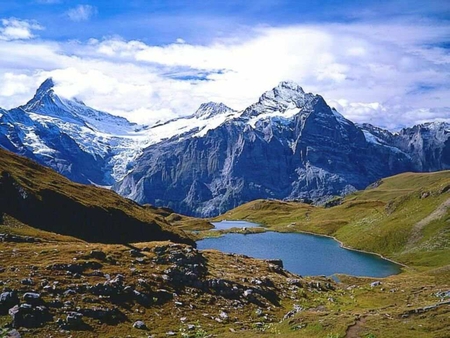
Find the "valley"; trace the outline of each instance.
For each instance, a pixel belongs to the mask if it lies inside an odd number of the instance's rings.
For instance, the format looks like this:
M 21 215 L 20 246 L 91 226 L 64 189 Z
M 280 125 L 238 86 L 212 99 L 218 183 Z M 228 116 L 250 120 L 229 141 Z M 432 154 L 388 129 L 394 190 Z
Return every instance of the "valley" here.
M 317 1 L 295 0 L 271 1 L 11 0 L 0 3 L 0 338 L 241 338 L 276 337 L 299 338 L 450 338 L 450 1 L 435 0 L 419 1 Z
M 210 231 L 210 222 L 179 215 L 168 209 L 137 205 L 106 189 L 74 184 L 50 170 L 18 156 L 2 151 L 1 210 L 0 235 L 0 281 L 3 291 L 0 298 L 0 325 L 9 335 L 66 337 L 70 335 L 80 337 L 165 337 L 169 336 L 190 337 L 246 337 L 279 335 L 289 337 L 448 337 L 450 302 L 447 204 L 450 182 L 449 171 L 427 174 L 405 174 L 383 179 L 371 188 L 332 202 L 328 207 L 318 207 L 302 203 L 258 200 L 232 210 L 218 218 L 251 220 L 264 224 L 263 228 L 283 232 L 311 232 L 335 236 L 347 246 L 377 253 L 406 264 L 401 273 L 384 278 L 356 277 L 340 274 L 338 283 L 327 277 L 302 277 L 287 271 L 279 260 L 254 258 L 212 250 L 197 250 L 192 239 L 243 229 Z M 123 232 L 113 224 L 90 222 L 91 231 L 103 226 L 103 243 L 87 241 L 67 232 L 69 220 L 43 219 L 52 227 L 42 227 L 43 222 L 35 223 L 18 211 L 25 205 L 14 197 L 18 193 L 24 201 L 31 200 L 34 209 L 58 207 L 58 201 L 42 193 L 56 188 L 61 197 L 77 201 L 84 208 L 99 207 L 98 214 L 111 212 L 110 198 L 129 216 L 120 224 L 127 231 L 131 230 L 136 219 L 146 222 L 149 232 L 140 233 L 140 240 L 124 240 L 118 243 L 115 236 Z M 354 228 L 358 227 L 357 237 Z

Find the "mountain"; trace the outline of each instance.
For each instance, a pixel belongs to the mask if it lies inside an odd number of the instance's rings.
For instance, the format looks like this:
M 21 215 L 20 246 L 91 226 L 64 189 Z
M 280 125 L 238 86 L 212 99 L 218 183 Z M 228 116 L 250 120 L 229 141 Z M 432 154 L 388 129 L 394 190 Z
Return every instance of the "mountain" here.
M 13 154 L 7 151 L 0 149 L 0 218 L 0 224 L 11 222 L 20 223 L 22 228 L 26 226 L 34 229 L 48 231 L 59 234 L 72 236 L 87 241 L 105 243 L 120 243 L 169 240 L 180 243 L 195 244 L 184 232 L 174 227 L 165 220 L 160 211 L 141 206 L 132 201 L 124 198 L 112 191 L 90 185 L 84 185 L 72 182 L 52 170 L 27 159 Z
M 28 157 L 56 170 L 72 180 L 83 183 L 93 183 L 101 185 L 110 185 L 125 174 L 127 164 L 135 154 L 129 153 L 129 149 L 135 149 L 133 145 L 136 141 L 127 137 L 135 132 L 136 125 L 129 122 L 125 119 L 95 110 L 76 100 L 67 100 L 56 95 L 53 88 L 54 84 L 51 79 L 47 79 L 39 88 L 34 96 L 27 104 L 3 113 L 0 118 L 0 142 L 4 148 L 14 152 Z
M 264 198 L 322 201 L 334 195 L 342 195 L 363 188 L 383 177 L 407 171 L 432 171 L 450 168 L 450 126 L 446 123 L 426 123 L 394 133 L 368 124 L 356 125 L 328 106 L 322 96 L 304 92 L 300 86 L 292 82 L 284 82 L 262 94 L 258 101 L 242 111 L 236 111 L 220 103 L 205 103 L 193 114 L 148 126 L 134 124 L 122 118 L 90 108 L 76 99 L 68 100 L 57 95 L 53 81 L 49 78 L 41 85 L 33 99 L 23 106 L 14 109 L 0 111 L 0 146 L 50 167 L 74 181 L 112 187 L 122 195 L 138 202 L 173 208 L 177 212 L 198 216 L 214 216 L 253 199 Z
M 440 128 L 431 128 L 431 124 L 420 128 L 430 132 L 411 135 L 405 132 L 394 135 L 386 131 L 386 137 L 381 137 L 382 129 L 358 127 L 328 106 L 321 96 L 304 92 L 300 86 L 290 82 L 282 82 L 275 88 L 263 94 L 257 102 L 246 109 L 239 115 L 224 122 L 216 128 L 195 137 L 174 137 L 146 148 L 136 161 L 134 169 L 114 188 L 121 194 L 142 203 L 168 206 L 179 212 L 202 216 L 214 216 L 246 202 L 260 198 L 318 200 L 335 195 L 345 194 L 363 188 L 382 177 L 413 170 L 432 170 L 448 168 L 447 157 L 449 146 L 447 142 L 449 126 L 442 123 Z M 434 139 L 414 152 L 406 144 L 413 141 L 414 137 Z M 428 167 L 418 165 L 425 156 L 432 156 L 437 165 Z
M 211 103 L 203 104 L 195 114 L 150 127 L 131 123 L 126 119 L 93 109 L 76 99 L 71 100 L 58 96 L 55 92 L 53 79 L 49 78 L 43 82 L 32 99 L 27 104 L 8 111 L 0 108 L 0 147 L 25 156 L 54 169 L 72 180 L 82 183 L 92 183 L 103 186 L 110 186 L 119 181 L 132 169 L 134 160 L 141 152 L 144 147 L 175 135 L 188 134 L 192 136 L 219 125 L 235 112 L 222 104 Z

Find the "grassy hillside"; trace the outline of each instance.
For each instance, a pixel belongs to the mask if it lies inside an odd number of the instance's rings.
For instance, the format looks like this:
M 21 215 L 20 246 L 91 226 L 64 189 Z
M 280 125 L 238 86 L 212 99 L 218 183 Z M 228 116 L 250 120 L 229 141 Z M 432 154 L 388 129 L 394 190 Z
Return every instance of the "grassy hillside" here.
M 74 183 L 53 171 L 24 158 L 0 149 L 0 224 L 11 225 L 15 222 L 26 225 L 29 233 L 34 229 L 57 233 L 61 235 L 67 235 L 92 242 L 117 243 L 158 240 L 169 240 L 193 244 L 193 242 L 185 233 L 166 221 L 163 216 L 128 199 L 123 198 L 114 192 L 106 189 Z M 24 229 L 24 227 L 11 226 L 4 227 L 4 231 L 13 231 L 18 228 Z
M 348 196 L 339 201 L 340 204 L 332 207 L 317 207 L 300 203 L 269 200 L 257 200 L 241 206 L 222 215 L 217 219 L 233 219 L 250 220 L 264 224 L 269 229 L 286 232 L 305 231 L 334 236 L 348 246 L 353 248 L 376 252 L 408 265 L 414 266 L 420 269 L 426 269 L 450 265 L 450 170 L 433 173 L 406 173 L 380 180 L 372 187 Z

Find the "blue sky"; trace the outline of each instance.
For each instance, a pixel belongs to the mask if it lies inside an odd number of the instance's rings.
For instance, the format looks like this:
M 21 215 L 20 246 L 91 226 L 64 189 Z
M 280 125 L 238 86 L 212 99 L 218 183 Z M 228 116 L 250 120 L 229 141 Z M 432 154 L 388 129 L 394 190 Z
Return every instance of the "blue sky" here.
M 91 106 L 141 122 L 147 122 L 192 113 L 200 103 L 211 100 L 221 101 L 235 109 L 241 109 L 255 101 L 262 92 L 271 88 L 283 79 L 297 81 L 305 90 L 320 94 L 347 117 L 357 122 L 368 122 L 393 129 L 430 120 L 450 120 L 450 1 L 354 1 L 294 1 L 286 0 L 236 1 L 163 1 L 141 0 L 118 1 L 36 0 L 0 0 L 0 107 L 10 108 L 21 104 L 31 96 L 38 83 L 50 75 L 54 78 L 62 95 L 78 97 Z
M 246 27 L 252 27 L 257 25 L 282 26 L 304 23 L 372 21 L 398 19 L 414 20 L 430 18 L 448 20 L 450 16 L 450 3 L 444 0 L 401 1 L 381 0 L 312 0 L 308 1 L 296 0 L 260 0 L 256 1 L 226 0 L 215 1 L 183 0 L 158 1 L 148 0 L 135 0 L 125 1 L 121 0 L 93 1 L 53 0 L 1 0 L 1 17 L 13 17 L 30 20 L 38 20 L 46 29 L 39 35 L 44 39 L 52 39 L 60 41 L 68 39 L 85 39 L 119 35 L 125 39 L 135 39 L 152 44 L 168 44 L 180 37 L 192 43 L 209 43 L 213 38 L 231 35 Z M 80 6 L 87 8 L 86 17 L 71 21 L 66 13 Z

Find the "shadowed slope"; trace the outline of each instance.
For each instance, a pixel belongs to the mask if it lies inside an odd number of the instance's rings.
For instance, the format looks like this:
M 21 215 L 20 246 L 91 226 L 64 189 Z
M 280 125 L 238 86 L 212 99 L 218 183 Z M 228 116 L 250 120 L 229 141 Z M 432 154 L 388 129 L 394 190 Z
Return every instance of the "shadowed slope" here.
M 194 245 L 195 244 L 184 232 L 172 227 L 160 216 L 130 200 L 121 197 L 114 192 L 102 188 L 77 184 L 70 181 L 52 170 L 39 165 L 29 160 L 0 149 L 0 215 L 5 213 L 32 227 L 61 234 L 68 235 L 89 241 L 108 243 L 119 243 L 160 240 L 170 240 Z

